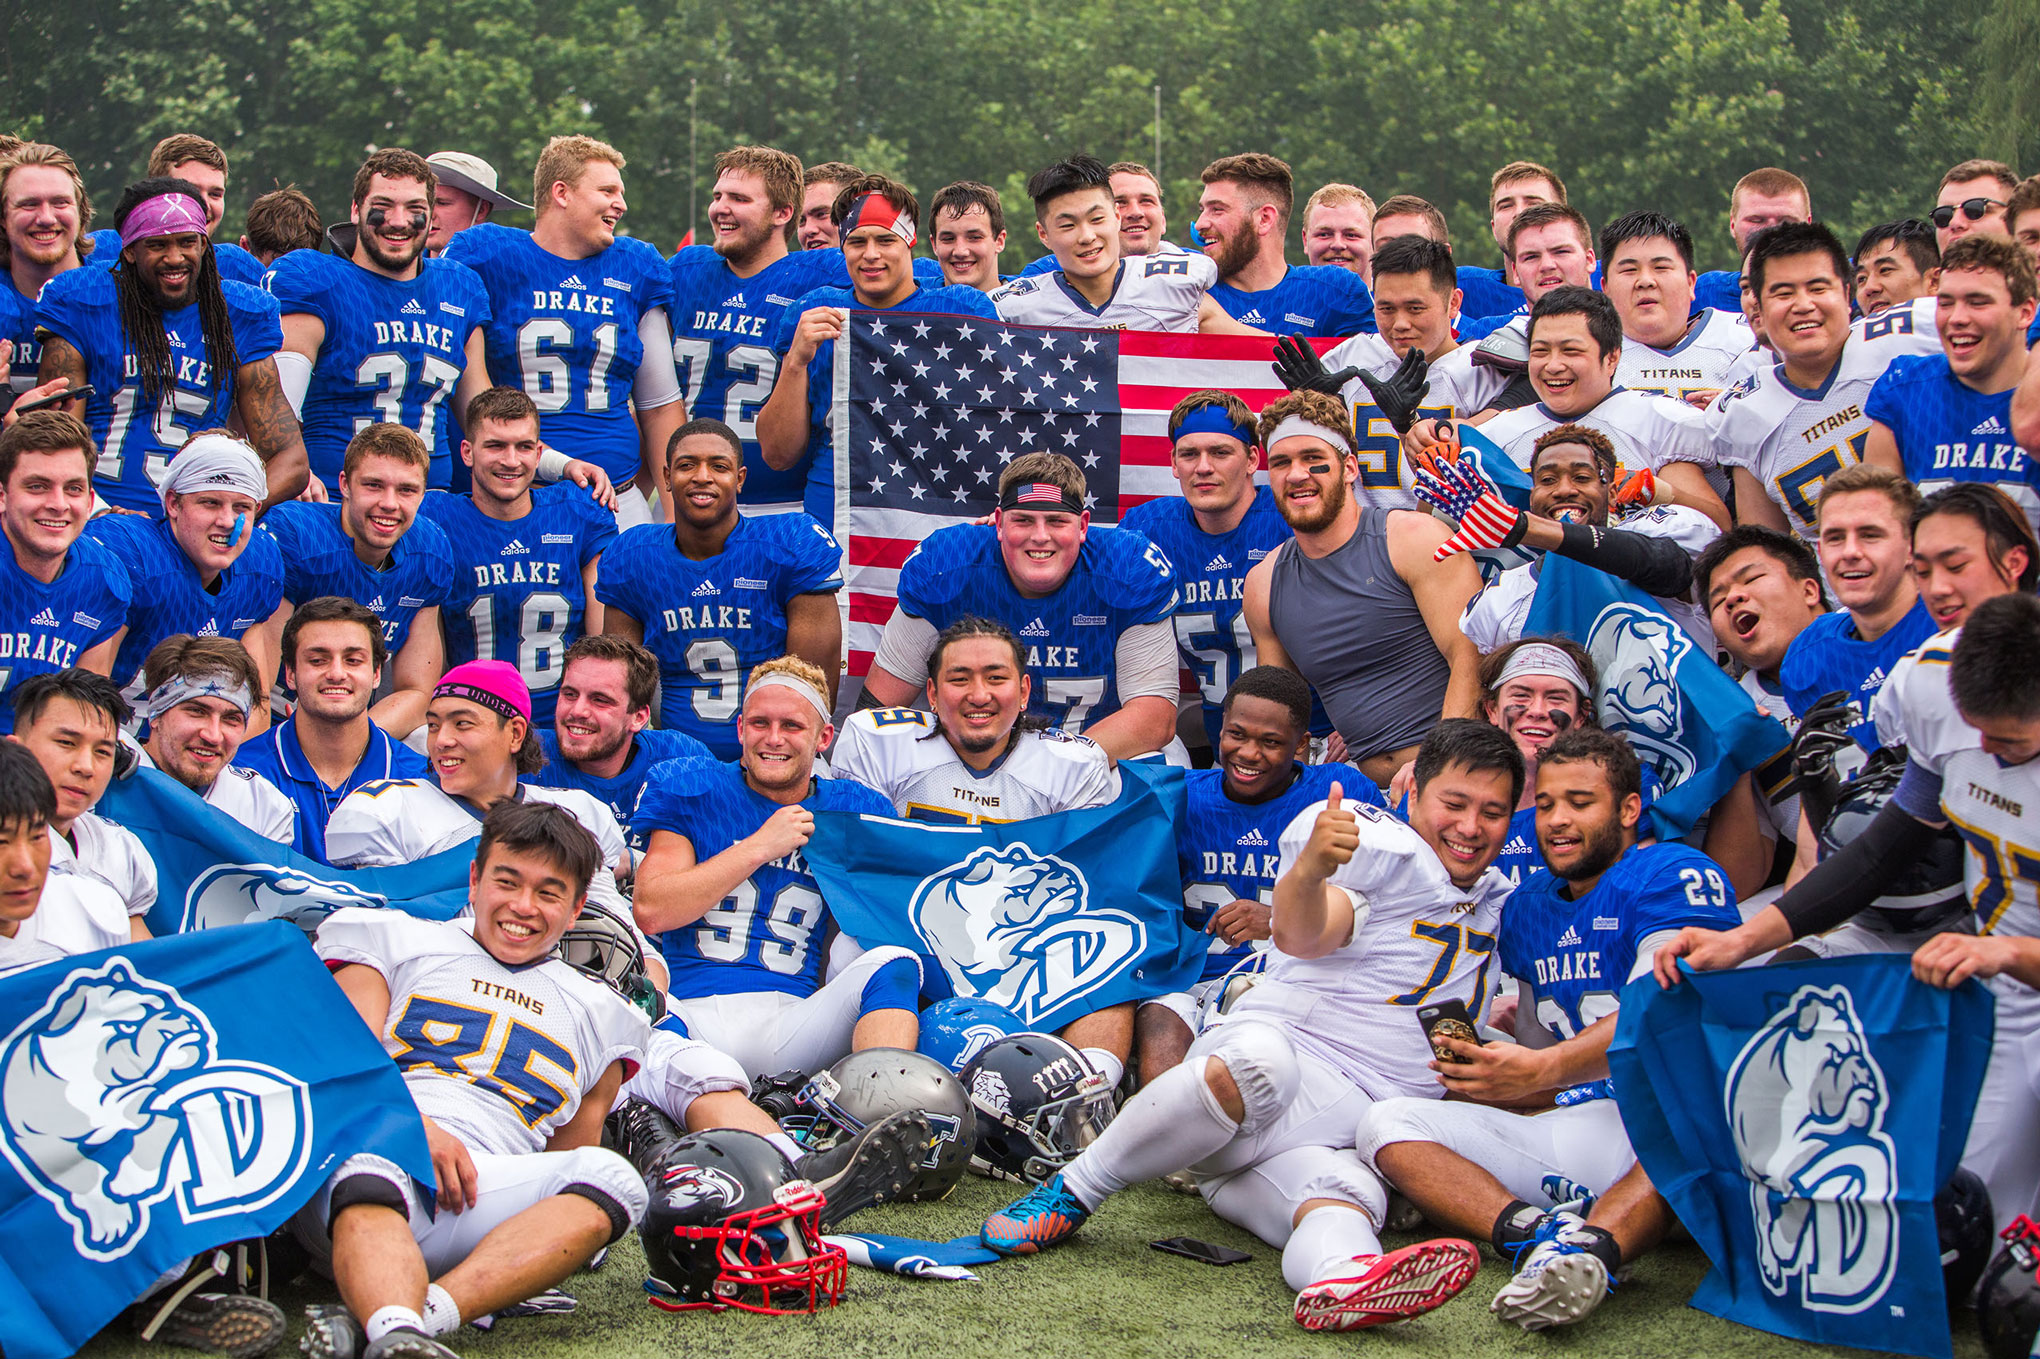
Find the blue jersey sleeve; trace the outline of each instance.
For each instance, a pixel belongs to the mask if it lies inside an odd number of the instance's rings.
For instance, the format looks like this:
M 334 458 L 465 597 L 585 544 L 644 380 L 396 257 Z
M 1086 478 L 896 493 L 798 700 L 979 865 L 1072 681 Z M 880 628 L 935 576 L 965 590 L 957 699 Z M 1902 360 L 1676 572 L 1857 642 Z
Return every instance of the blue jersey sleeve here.
M 1139 532 L 1123 528 L 1091 529 L 1086 546 L 1099 545 L 1101 584 L 1107 593 L 1107 603 L 1120 615 L 1123 627 L 1162 621 L 1173 615 L 1177 599 L 1177 578 L 1173 565 L 1162 550 Z
M 576 543 L 582 567 L 605 555 L 620 537 L 614 515 L 601 507 L 584 487 L 572 486 L 573 496 L 566 498 L 580 517 Z
M 1720 930 L 1732 928 L 1742 923 L 1734 892 L 1722 868 L 1704 853 L 1679 843 L 1663 843 L 1630 851 L 1630 855 L 1639 856 L 1638 871 L 1628 886 L 1622 909 L 1623 934 L 1631 961 L 1644 941 L 1654 935 L 1691 926 Z M 1626 978 L 1616 978 L 1618 987 Z
M 1339 336 L 1375 332 L 1376 324 L 1370 292 L 1364 280 L 1356 273 L 1339 266 L 1308 266 L 1319 275 L 1318 281 L 1327 298 L 1318 329 L 1319 334 Z
M 822 525 L 806 514 L 789 514 L 771 517 L 761 522 L 777 526 L 783 535 L 784 551 L 784 581 L 787 594 L 832 593 L 843 589 L 842 550 L 838 542 Z
M 910 615 L 933 623 L 939 628 L 946 625 L 946 613 L 973 568 L 985 566 L 983 551 L 988 542 L 995 544 L 997 529 L 983 525 L 957 525 L 941 529 L 921 543 L 902 566 L 897 581 L 898 606 Z
M 222 292 L 226 298 L 238 364 L 244 365 L 271 357 L 282 347 L 281 315 L 276 298 L 256 287 L 246 283 L 222 282 Z
M 1910 394 L 1918 364 L 1928 356 L 1900 356 L 1893 361 L 1873 384 L 1863 406 L 1865 417 L 1891 428 L 1902 454 L 1908 443 L 1908 417 L 1911 409 Z
M 651 592 L 654 584 L 643 567 L 644 547 L 666 530 L 662 525 L 639 525 L 618 535 L 606 551 L 596 582 L 596 599 L 606 606 L 614 607 L 643 625 L 654 615 L 657 605 Z
M 265 271 L 259 259 L 250 252 L 235 244 L 216 241 L 213 248 L 216 267 L 223 282 L 233 282 L 252 287 L 260 287 Z
M 336 314 L 329 295 L 329 283 L 324 266 L 329 257 L 310 249 L 289 252 L 277 258 L 264 278 L 263 286 L 277 301 L 281 315 L 313 315 L 330 330 L 336 323 Z

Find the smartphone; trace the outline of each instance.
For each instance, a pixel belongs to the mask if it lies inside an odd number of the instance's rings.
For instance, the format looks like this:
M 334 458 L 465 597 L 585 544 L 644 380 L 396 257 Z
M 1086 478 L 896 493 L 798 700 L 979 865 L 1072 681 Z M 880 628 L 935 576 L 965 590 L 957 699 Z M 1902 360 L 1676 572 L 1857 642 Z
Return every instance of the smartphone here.
M 13 408 L 17 414 L 24 414 L 55 407 L 71 401 L 87 398 L 94 394 L 94 389 L 89 383 L 75 388 L 68 388 L 30 402 L 16 404 Z
M 1453 999 L 1435 1004 L 1419 1007 L 1417 1011 L 1418 1020 L 1439 1061 L 1455 1064 L 1467 1064 L 1467 1059 L 1453 1053 L 1442 1045 L 1440 1038 L 1450 1038 L 1461 1042 L 1479 1045 L 1482 1040 L 1464 1001 Z
M 1253 1257 L 1249 1253 L 1193 1238 L 1176 1237 L 1153 1241 L 1149 1244 L 1153 1249 L 1208 1264 L 1221 1266 L 1249 1262 Z

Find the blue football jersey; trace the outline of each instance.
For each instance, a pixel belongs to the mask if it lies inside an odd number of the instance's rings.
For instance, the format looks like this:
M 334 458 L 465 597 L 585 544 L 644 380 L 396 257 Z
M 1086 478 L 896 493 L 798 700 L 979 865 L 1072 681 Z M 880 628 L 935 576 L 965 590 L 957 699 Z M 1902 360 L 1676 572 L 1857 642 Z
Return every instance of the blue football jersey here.
M 167 521 L 128 515 L 105 514 L 89 523 L 86 534 L 118 559 L 131 585 L 127 633 L 120 646 L 111 678 L 124 688 L 136 677 L 151 649 L 164 638 L 181 633 L 236 639 L 271 618 L 283 600 L 284 561 L 277 542 L 263 525 L 252 526 L 247 546 L 216 582 L 217 590 L 207 591 L 197 570 L 174 539 Z
M 761 866 L 697 923 L 657 936 L 671 975 L 669 994 L 680 999 L 768 991 L 807 995 L 819 988 L 827 948 L 829 915 L 822 896 L 799 851 Z M 630 823 L 633 848 L 645 852 L 655 831 L 675 832 L 690 841 L 698 862 L 704 862 L 757 831 L 781 805 L 750 789 L 739 766 L 694 758 L 657 765 L 645 785 Z M 893 816 L 893 806 L 874 790 L 847 780 L 817 779 L 801 805 L 813 810 Z
M 584 567 L 601 557 L 618 535 L 613 514 L 601 508 L 584 488 L 565 482 L 533 487 L 531 510 L 520 519 L 501 522 L 482 513 L 471 498 L 444 491 L 428 492 L 418 515 L 439 527 L 450 548 L 453 571 L 441 614 L 448 668 L 479 658 L 514 663 L 530 692 L 536 724 L 546 728 L 552 721 L 566 649 L 583 635 L 587 600 Z
M 1166 554 L 1141 534 L 1124 528 L 1091 528 L 1085 538 L 1076 565 L 1060 590 L 1044 598 L 1026 598 L 1014 586 L 1001 557 L 996 527 L 985 525 L 957 525 L 939 530 L 921 543 L 900 569 L 897 592 L 900 609 L 941 631 L 960 618 L 973 615 L 1005 622 L 1027 650 L 1027 667 L 1032 679 L 1030 711 L 1068 732 L 1078 733 L 1120 709 L 1114 666 L 1118 637 L 1131 626 L 1168 620 L 1176 609 L 1177 576 Z
M 1618 1009 L 1618 994 L 1635 969 L 1640 946 L 1650 937 L 1689 926 L 1723 930 L 1742 923 L 1734 892 L 1720 866 L 1699 851 L 1673 841 L 1630 848 L 1607 870 L 1584 898 L 1572 900 L 1569 885 L 1546 870 L 1533 874 L 1514 891 L 1502 912 L 1497 951 L 1505 973 L 1530 983 L 1536 1000 L 1535 1018 L 1557 1042 L 1570 1039 Z M 1605 1081 L 1580 1089 L 1607 1094 Z
M 1743 316 L 1740 272 L 1736 270 L 1702 272 L 1697 277 L 1694 293 L 1694 307 L 1699 308 L 1711 308 Z
M 412 622 L 421 609 L 445 604 L 453 582 L 453 555 L 441 529 L 420 514 L 394 546 L 383 570 L 373 570 L 361 560 L 343 526 L 341 504 L 293 501 L 274 506 L 262 521 L 281 549 L 284 563 L 284 596 L 295 606 L 323 596 L 343 596 L 363 604 L 380 619 L 385 642 L 393 659 L 409 639 Z
M 662 679 L 661 725 L 699 739 L 719 759 L 737 759 L 736 720 L 750 669 L 786 652 L 788 603 L 796 595 L 837 592 L 842 586 L 840 546 L 824 528 L 804 514 L 741 518 L 718 555 L 696 562 L 679 551 L 671 525 L 653 524 L 630 528 L 605 554 L 597 584 L 597 600 L 639 621 L 645 646 L 659 659 Z
M 1457 269 L 1457 283 L 1462 293 L 1461 315 L 1480 317 L 1512 314 L 1525 306 L 1525 300 L 1520 288 L 1505 281 L 1504 270 L 1460 265 Z
M 1511 817 L 1506 842 L 1491 867 L 1519 886 L 1528 876 L 1546 868 L 1536 834 L 1536 810 L 1534 805 L 1519 810 Z M 1641 770 L 1641 803 L 1643 812 L 1647 814 L 1652 803 L 1661 794 L 1662 786 L 1656 771 L 1646 767 Z M 1397 813 L 1407 821 L 1407 799 Z
M 125 567 L 117 556 L 92 538 L 81 536 L 71 547 L 55 579 L 47 584 L 23 571 L 4 541 L 0 539 L 0 619 L 7 620 L 0 634 L 0 734 L 13 729 L 12 695 L 16 686 L 31 676 L 74 667 L 83 653 L 108 640 L 127 624 L 132 590 Z
M 433 455 L 427 485 L 449 486 L 453 455 L 449 402 L 463 373 L 467 340 L 490 316 L 488 297 L 474 272 L 452 261 L 426 258 L 414 279 L 394 280 L 339 256 L 298 249 L 276 259 L 263 286 L 277 299 L 282 314 L 314 315 L 326 329 L 303 403 L 301 426 L 313 473 L 335 489 L 346 447 L 357 431 L 375 422 L 396 423 L 417 432 Z
M 538 737 L 546 759 L 545 767 L 534 774 L 520 775 L 520 782 L 543 788 L 583 790 L 607 804 L 621 824 L 628 827 L 641 791 L 657 766 L 669 760 L 696 759 L 713 761 L 714 757 L 702 743 L 680 732 L 648 727 L 634 735 L 631 755 L 622 770 L 613 778 L 599 779 L 573 766 L 561 757 L 555 728 L 549 720 L 538 728 Z
M 823 288 L 849 288 L 850 282 L 841 250 L 792 252 L 748 278 L 739 278 L 720 254 L 696 247 L 677 253 L 669 262 L 674 292 L 672 311 L 675 360 L 690 417 L 715 418 L 727 423 L 742 440 L 746 479 L 739 498 L 742 505 L 800 506 L 806 479 L 806 461 L 782 472 L 765 465 L 756 438 L 756 419 L 776 382 L 781 354 L 772 347 L 785 312 L 808 294 Z
M 234 282 L 253 287 L 260 287 L 265 270 L 259 259 L 236 243 L 214 241 L 212 245 L 216 267 L 223 282 Z M 96 247 L 84 258 L 87 264 L 110 270 L 120 259 L 122 245 L 118 230 L 109 228 L 88 233 Z
M 599 465 L 619 487 L 636 475 L 640 466 L 640 435 L 630 404 L 633 381 L 646 356 L 638 325 L 643 315 L 670 304 L 673 286 L 665 261 L 644 241 L 619 236 L 605 251 L 583 259 L 566 259 L 541 248 L 529 233 L 487 222 L 456 234 L 443 254 L 478 273 L 489 297 L 490 317 L 485 327 L 487 364 L 494 382 L 521 387 L 539 408 L 542 435 L 550 446 Z M 651 363 L 668 362 L 668 354 L 648 356 Z
M 1273 288 L 1248 292 L 1221 281 L 1208 292 L 1231 317 L 1249 326 L 1277 335 L 1344 336 L 1376 330 L 1370 291 L 1358 274 L 1338 266 L 1292 266 Z
M 1882 744 L 1869 715 L 1871 704 L 1896 662 L 1939 630 L 1923 599 L 1916 599 L 1915 604 L 1897 623 L 1875 641 L 1863 641 L 1849 612 L 1839 609 L 1817 616 L 1791 641 L 1779 669 L 1780 686 L 1794 716 L 1801 718 L 1824 694 L 1845 691 L 1855 705 L 1857 720 L 1850 726 L 1850 733 L 1865 752 L 1874 752 Z
M 831 424 L 834 341 L 824 341 L 808 366 L 810 429 L 808 452 L 794 470 L 805 472 L 803 506 L 808 514 L 824 525 L 834 525 L 835 475 Z M 888 311 L 973 316 L 996 320 L 996 311 L 988 295 L 971 287 L 921 286 Z M 812 291 L 783 312 L 771 346 L 782 362 L 789 351 L 802 314 L 814 307 L 829 306 L 873 314 L 877 309 L 861 307 L 851 289 L 829 287 Z
M 1280 836 L 1299 813 L 1327 796 L 1331 782 L 1341 782 L 1344 800 L 1386 808 L 1376 783 L 1350 765 L 1332 763 L 1315 765 L 1293 764 L 1287 789 L 1256 803 L 1237 802 L 1225 793 L 1222 769 L 1191 770 L 1186 776 L 1187 814 L 1176 830 L 1182 884 L 1186 927 L 1201 934 L 1216 911 L 1237 898 L 1271 904 L 1273 887 L 1280 874 Z M 1231 946 L 1212 934 L 1202 978 L 1220 977 L 1255 950 L 1252 942 Z
M 13 346 L 9 363 L 9 386 L 16 396 L 38 384 L 41 344 L 35 332 L 35 299 L 19 292 L 14 286 L 10 273 L 0 269 L 0 341 L 10 342 Z
M 1980 393 L 1955 376 L 1945 353 L 1896 357 L 1875 382 L 1864 404 L 1864 414 L 1892 430 L 1908 477 L 1927 495 L 1965 480 L 1994 485 L 2019 505 L 2031 523 L 2040 524 L 2040 468 L 2011 434 L 2012 388 L 1996 394 Z
M 197 431 L 226 426 L 235 404 L 235 374 L 221 372 L 216 386 L 205 346 L 199 307 L 195 302 L 163 316 L 176 369 L 176 382 L 149 407 L 120 318 L 113 271 L 87 268 L 67 271 L 46 283 L 36 310 L 36 324 L 69 343 L 85 360 L 87 381 L 96 390 L 86 401 L 85 419 L 100 449 L 94 481 L 99 494 L 115 507 L 160 516 L 163 510 L 156 489 L 171 456 Z M 254 286 L 223 282 L 238 365 L 271 357 L 281 345 L 280 316 L 275 299 Z

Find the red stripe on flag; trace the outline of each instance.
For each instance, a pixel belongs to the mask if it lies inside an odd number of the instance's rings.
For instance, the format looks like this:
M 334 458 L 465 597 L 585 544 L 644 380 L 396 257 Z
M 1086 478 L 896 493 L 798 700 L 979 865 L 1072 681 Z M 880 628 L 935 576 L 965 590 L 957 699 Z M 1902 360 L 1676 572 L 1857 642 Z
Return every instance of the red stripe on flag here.
M 849 616 L 852 621 L 878 624 L 882 625 L 892 616 L 897 602 L 894 596 L 886 594 L 862 593 L 853 591 L 848 594 Z
M 898 569 L 919 544 L 912 540 L 865 536 L 856 533 L 854 529 L 849 546 L 848 560 L 850 565 Z

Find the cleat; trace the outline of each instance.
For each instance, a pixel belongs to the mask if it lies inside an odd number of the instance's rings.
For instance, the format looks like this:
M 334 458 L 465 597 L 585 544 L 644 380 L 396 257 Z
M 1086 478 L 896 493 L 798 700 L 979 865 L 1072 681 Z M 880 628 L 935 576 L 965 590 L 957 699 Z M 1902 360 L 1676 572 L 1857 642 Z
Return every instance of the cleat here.
M 347 1308 L 339 1304 L 318 1304 L 306 1307 L 304 1332 L 299 1341 L 299 1351 L 309 1359 L 359 1359 L 366 1344 L 361 1328 Z
M 1408 1319 L 1437 1308 L 1463 1290 L 1479 1271 L 1479 1253 L 1471 1243 L 1442 1237 L 1381 1255 L 1354 1257 L 1359 1271 L 1349 1276 L 1318 1281 L 1297 1294 L 1295 1320 L 1307 1330 L 1352 1330 Z
M 1520 1249 L 1518 1270 L 1493 1299 L 1490 1310 L 1501 1320 L 1512 1322 L 1531 1332 L 1578 1322 L 1593 1311 L 1613 1289 L 1604 1261 L 1584 1248 L 1583 1220 L 1573 1212 L 1555 1211 L 1540 1222 L 1535 1236 Z
M 901 1199 L 919 1172 L 920 1166 L 934 1140 L 934 1131 L 926 1113 L 904 1109 L 872 1123 L 856 1135 L 828 1149 L 803 1156 L 794 1163 L 794 1174 L 812 1183 L 826 1198 L 820 1217 L 825 1231 L 856 1211 Z
M 1425 1224 L 1426 1220 L 1421 1210 L 1400 1193 L 1392 1190 L 1390 1193 L 1384 1226 L 1386 1230 L 1405 1233 L 1419 1231 Z
M 387 1333 L 367 1347 L 364 1359 L 460 1359 L 456 1353 L 435 1339 L 413 1328 L 401 1327 Z
M 988 1219 L 980 1231 L 981 1244 L 1003 1256 L 1031 1255 L 1073 1237 L 1090 1214 L 1058 1173 Z
M 262 1298 L 237 1294 L 201 1293 L 190 1296 L 176 1306 L 162 1322 L 153 1337 L 159 1342 L 230 1355 L 234 1359 L 252 1359 L 269 1353 L 283 1338 L 288 1327 L 282 1309 Z
M 621 1101 L 606 1119 L 605 1128 L 607 1142 L 642 1174 L 648 1178 L 656 1174 L 670 1148 L 686 1135 L 671 1118 L 649 1102 L 634 1098 L 628 1098 Z

